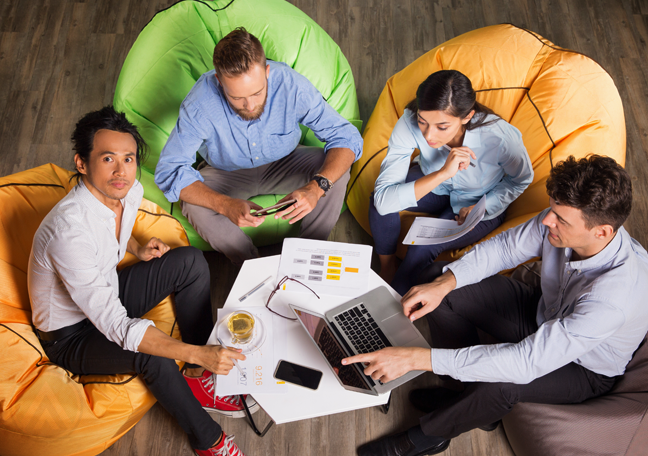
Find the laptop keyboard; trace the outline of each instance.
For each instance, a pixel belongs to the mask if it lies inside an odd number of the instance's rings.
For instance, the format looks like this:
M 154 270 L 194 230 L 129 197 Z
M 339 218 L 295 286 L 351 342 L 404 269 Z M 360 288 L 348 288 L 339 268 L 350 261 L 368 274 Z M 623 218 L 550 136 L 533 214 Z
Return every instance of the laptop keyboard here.
M 362 389 L 369 389 L 356 370 L 350 365 L 344 366 L 340 361 L 348 356 L 345 353 L 340 347 L 339 343 L 331 333 L 329 327 L 325 325 L 318 340 L 318 344 L 322 352 L 336 372 L 343 384 Z
M 378 325 L 371 316 L 363 304 L 357 306 L 349 309 L 335 316 L 335 320 L 339 326 L 353 344 L 355 349 L 360 353 L 370 353 L 392 345 Z

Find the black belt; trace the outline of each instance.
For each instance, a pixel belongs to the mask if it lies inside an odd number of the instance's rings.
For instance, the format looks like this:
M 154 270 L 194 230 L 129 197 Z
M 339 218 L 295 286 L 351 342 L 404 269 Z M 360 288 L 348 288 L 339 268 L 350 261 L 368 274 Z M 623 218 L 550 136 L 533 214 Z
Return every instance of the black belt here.
M 47 332 L 41 331 L 35 328 L 35 332 L 39 339 L 45 341 L 49 342 L 58 340 L 66 337 L 73 334 L 89 324 L 89 319 L 84 319 L 84 320 L 69 326 L 61 328 L 57 330 Z

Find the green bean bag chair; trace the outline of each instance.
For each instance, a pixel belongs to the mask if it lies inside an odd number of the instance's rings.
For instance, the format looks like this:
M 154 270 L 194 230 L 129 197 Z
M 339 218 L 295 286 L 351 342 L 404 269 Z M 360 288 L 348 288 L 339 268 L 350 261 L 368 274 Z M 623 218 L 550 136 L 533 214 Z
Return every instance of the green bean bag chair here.
M 114 97 L 114 105 L 117 110 L 125 112 L 128 119 L 136 125 L 150 148 L 150 155 L 143 164 L 140 178 L 145 190 L 145 198 L 159 205 L 181 221 L 192 245 L 204 250 L 211 250 L 209 244 L 200 237 L 182 214 L 178 203 L 170 204 L 152 180 L 161 151 L 177 120 L 180 104 L 200 76 L 213 68 L 212 59 L 214 47 L 218 41 L 236 27 L 243 26 L 260 40 L 269 59 L 284 62 L 309 79 L 332 107 L 359 129 L 361 125 L 354 81 L 349 64 L 337 45 L 315 22 L 297 8 L 283 0 L 216 0 L 210 3 L 186 0 L 178 3 L 156 14 L 139 35 L 126 58 L 119 77 Z M 299 227 L 269 216 L 259 228 L 242 228 L 258 247 L 278 242 L 286 236 L 297 236 Z M 264 208 L 274 204 L 285 195 L 261 195 L 250 199 Z M 302 144 L 312 146 L 322 145 L 308 128 L 302 127 Z

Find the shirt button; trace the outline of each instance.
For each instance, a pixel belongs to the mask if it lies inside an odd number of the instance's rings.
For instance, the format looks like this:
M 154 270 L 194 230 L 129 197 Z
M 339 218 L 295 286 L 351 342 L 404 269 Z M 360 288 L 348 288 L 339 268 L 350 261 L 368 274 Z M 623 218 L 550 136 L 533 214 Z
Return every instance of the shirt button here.
M 256 143 L 252 143 L 253 146 L 256 146 Z
M 260 159 L 258 158 L 260 157 L 255 157 L 256 160 Z

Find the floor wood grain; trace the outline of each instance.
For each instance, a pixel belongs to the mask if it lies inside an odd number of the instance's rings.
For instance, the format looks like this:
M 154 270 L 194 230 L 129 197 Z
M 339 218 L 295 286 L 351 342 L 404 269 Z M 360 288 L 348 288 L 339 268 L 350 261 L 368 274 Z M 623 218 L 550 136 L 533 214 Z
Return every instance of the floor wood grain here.
M 599 62 L 611 75 L 620 91 L 625 110 L 627 131 L 627 167 L 634 184 L 634 208 L 625 228 L 644 246 L 648 245 L 648 204 L 648 0 L 366 0 L 290 0 L 323 27 L 339 45 L 349 61 L 355 77 L 362 120 L 366 122 L 387 78 L 438 44 L 477 27 L 506 22 L 534 30 L 559 45 L 582 52 Z M 158 11 L 172 4 L 173 0 L 0 0 L 0 175 L 7 175 L 49 162 L 71 169 L 73 155 L 68 139 L 79 116 L 110 103 L 122 63 L 142 27 Z M 218 418 L 227 432 L 235 434 L 239 444 L 248 456 L 273 455 L 354 455 L 356 446 L 380 436 L 402 430 L 416 423 L 419 416 L 407 403 L 408 390 L 438 382 L 430 373 L 395 391 L 388 416 L 374 408 L 276 426 L 263 439 L 258 438 L 244 421 Z M 102 454 L 106 456 L 192 454 L 185 435 L 167 412 L 157 404 L 132 430 Z M 501 427 L 489 434 L 478 429 L 454 439 L 444 455 L 513 455 Z M 222 305 L 238 271 L 218 253 L 207 253 L 212 275 L 214 308 Z M 331 240 L 371 244 L 371 239 L 346 211 L 332 233 Z M 263 424 L 269 419 L 262 410 L 254 417 Z M 277 254 L 277 246 L 262 249 L 263 254 Z

